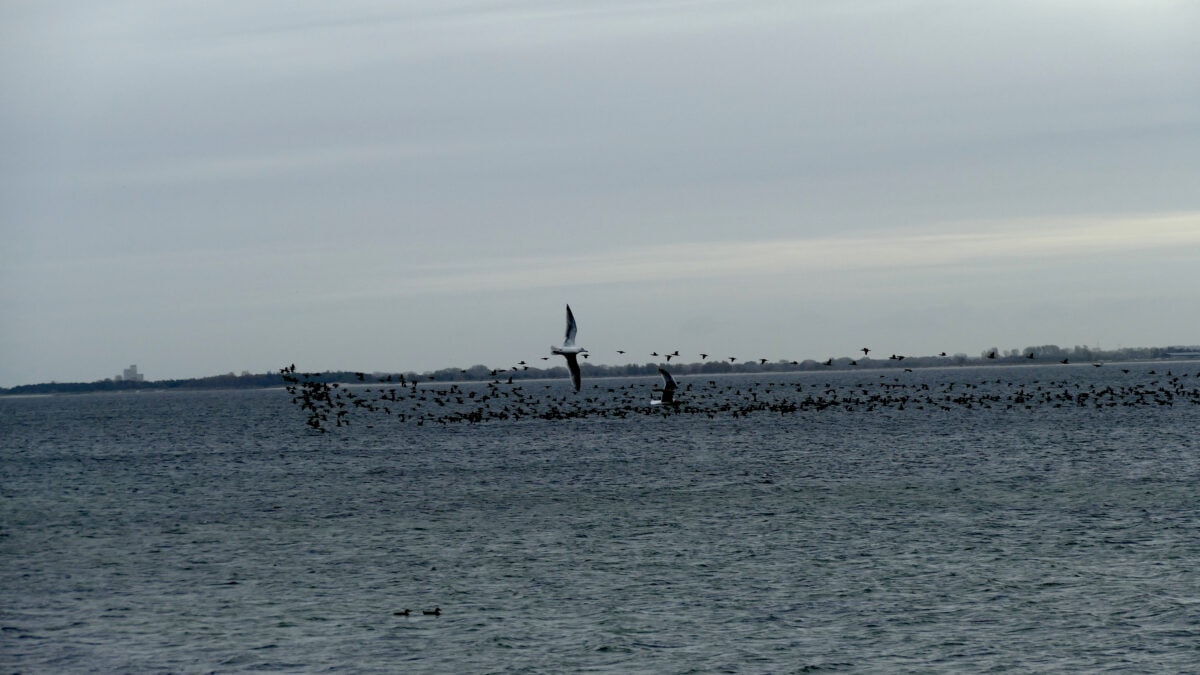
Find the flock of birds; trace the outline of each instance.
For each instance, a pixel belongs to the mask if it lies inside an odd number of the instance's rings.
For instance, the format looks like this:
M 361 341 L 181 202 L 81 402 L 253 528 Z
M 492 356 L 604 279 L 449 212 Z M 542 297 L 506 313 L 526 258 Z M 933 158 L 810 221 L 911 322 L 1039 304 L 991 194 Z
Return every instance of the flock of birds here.
M 565 357 L 573 391 L 545 381 L 502 381 L 440 384 L 391 375 L 372 378 L 357 372 L 357 383 L 326 382 L 318 374 L 297 372 L 294 364 L 280 371 L 292 401 L 307 413 L 307 425 L 317 431 L 349 425 L 365 413 L 419 425 L 466 423 L 529 419 L 556 420 L 595 417 L 624 418 L 639 415 L 688 415 L 740 417 L 758 413 L 784 414 L 825 410 L 868 411 L 891 409 L 939 410 L 989 408 L 1028 410 L 1038 407 L 1066 407 L 1167 406 L 1182 403 L 1200 404 L 1200 371 L 1190 381 L 1188 374 L 1146 372 L 1153 379 L 1120 384 L 1086 385 L 1068 380 L 1005 382 L 999 379 L 983 379 L 976 383 L 906 380 L 883 374 L 875 380 L 857 379 L 838 383 L 773 379 L 769 376 L 696 378 L 681 386 L 667 369 L 658 367 L 661 384 L 647 401 L 644 382 L 599 383 L 584 392 L 578 358 L 588 350 L 575 344 L 578 326 L 568 305 L 564 344 L 551 347 L 551 353 Z

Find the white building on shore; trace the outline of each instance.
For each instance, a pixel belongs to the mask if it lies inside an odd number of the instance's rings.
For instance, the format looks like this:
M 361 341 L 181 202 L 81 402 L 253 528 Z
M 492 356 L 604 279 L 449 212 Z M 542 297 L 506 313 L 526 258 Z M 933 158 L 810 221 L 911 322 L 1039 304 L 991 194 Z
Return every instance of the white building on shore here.
M 120 381 L 125 381 L 140 382 L 144 381 L 144 375 L 138 372 L 136 363 L 125 369 L 122 374 L 113 379 Z

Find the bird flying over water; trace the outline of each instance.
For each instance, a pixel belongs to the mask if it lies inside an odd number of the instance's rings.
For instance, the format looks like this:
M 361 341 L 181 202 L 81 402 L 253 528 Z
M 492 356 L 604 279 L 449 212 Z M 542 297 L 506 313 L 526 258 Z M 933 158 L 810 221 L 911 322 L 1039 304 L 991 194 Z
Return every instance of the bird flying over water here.
M 579 392 L 581 385 L 581 374 L 577 356 L 582 353 L 586 355 L 587 349 L 574 345 L 577 332 L 577 326 L 571 308 L 567 304 L 566 309 L 566 326 L 565 337 L 562 347 L 551 346 L 551 353 L 565 356 L 575 392 Z

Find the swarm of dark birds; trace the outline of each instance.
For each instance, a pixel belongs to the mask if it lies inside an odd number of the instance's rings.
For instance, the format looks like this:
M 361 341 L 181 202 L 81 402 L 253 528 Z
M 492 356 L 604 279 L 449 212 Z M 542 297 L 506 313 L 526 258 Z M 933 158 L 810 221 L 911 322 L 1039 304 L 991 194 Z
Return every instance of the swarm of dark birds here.
M 996 377 L 970 382 L 936 382 L 906 373 L 862 371 L 862 376 L 837 382 L 816 382 L 817 378 L 779 375 L 695 377 L 680 381 L 663 396 L 666 378 L 609 378 L 591 381 L 577 394 L 568 383 L 542 380 L 512 380 L 500 372 L 489 382 L 437 383 L 391 375 L 380 377 L 357 373 L 352 383 L 326 382 L 320 373 L 299 373 L 294 365 L 280 370 L 292 402 L 306 414 L 308 426 L 319 432 L 356 423 L 372 425 L 379 419 L 414 425 L 476 424 L 500 421 L 661 416 L 743 417 L 753 415 L 831 411 L 862 412 L 905 409 L 936 411 L 959 409 L 1031 410 L 1048 407 L 1105 408 L 1200 404 L 1200 375 L 1121 371 L 1124 383 L 1084 384 L 1068 379 L 1006 381 Z
M 625 418 L 634 415 L 689 415 L 742 417 L 762 413 L 784 414 L 835 409 L 847 411 L 977 409 L 1032 409 L 1045 406 L 1066 407 L 1168 406 L 1178 403 L 1200 403 L 1200 388 L 1169 372 L 1164 383 L 1152 369 L 1153 381 L 1112 386 L 1063 381 L 1023 383 L 984 380 L 978 384 L 936 383 L 879 375 L 881 381 L 816 385 L 810 382 L 720 378 L 679 384 L 664 367 L 657 367 L 662 380 L 657 399 L 647 396 L 643 383 L 594 384 L 583 394 L 578 356 L 588 357 L 588 350 L 575 344 L 579 325 L 567 304 L 563 344 L 550 347 L 551 354 L 565 356 L 572 387 L 570 394 L 552 384 L 528 380 L 514 384 L 512 375 L 501 381 L 506 369 L 490 370 L 494 379 L 481 388 L 474 385 L 420 383 L 403 375 L 376 377 L 368 387 L 366 373 L 355 373 L 355 385 L 327 381 L 321 374 L 297 372 L 294 364 L 279 371 L 292 400 L 307 414 L 307 425 L 317 431 L 349 425 L 358 413 L 380 414 L 402 422 L 446 424 L 528 419 L 554 420 L 599 417 Z M 650 353 L 669 362 L 680 352 Z M 907 357 L 893 353 L 888 359 L 899 363 Z M 998 354 L 993 348 L 985 357 L 995 362 Z M 513 368 L 529 369 L 524 359 Z M 832 367 L 835 359 L 829 357 L 822 365 Z M 872 349 L 860 348 L 865 359 Z M 760 367 L 770 359 L 758 358 Z M 1036 359 L 1032 350 L 1024 358 Z

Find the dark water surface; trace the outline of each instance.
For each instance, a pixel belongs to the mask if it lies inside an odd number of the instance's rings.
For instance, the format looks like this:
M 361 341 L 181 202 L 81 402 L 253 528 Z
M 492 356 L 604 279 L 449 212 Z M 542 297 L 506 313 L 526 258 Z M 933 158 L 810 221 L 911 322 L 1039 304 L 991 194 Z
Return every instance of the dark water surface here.
M 379 416 L 322 434 L 309 429 L 285 392 L 276 390 L 88 395 L 0 399 L 0 666 L 9 672 L 774 672 L 1195 671 L 1200 656 L 1200 406 L 1187 396 L 1133 405 L 1066 405 L 920 406 L 837 406 L 779 414 L 666 414 L 416 425 Z M 903 374 L 912 382 L 963 388 L 1083 390 L 1131 381 L 1150 391 L 1168 381 L 1158 366 L 951 369 Z M 777 381 L 850 391 L 876 374 L 776 374 Z M 1200 364 L 1176 364 L 1176 393 L 1200 386 Z M 626 380 L 644 388 L 647 402 L 655 379 Z

